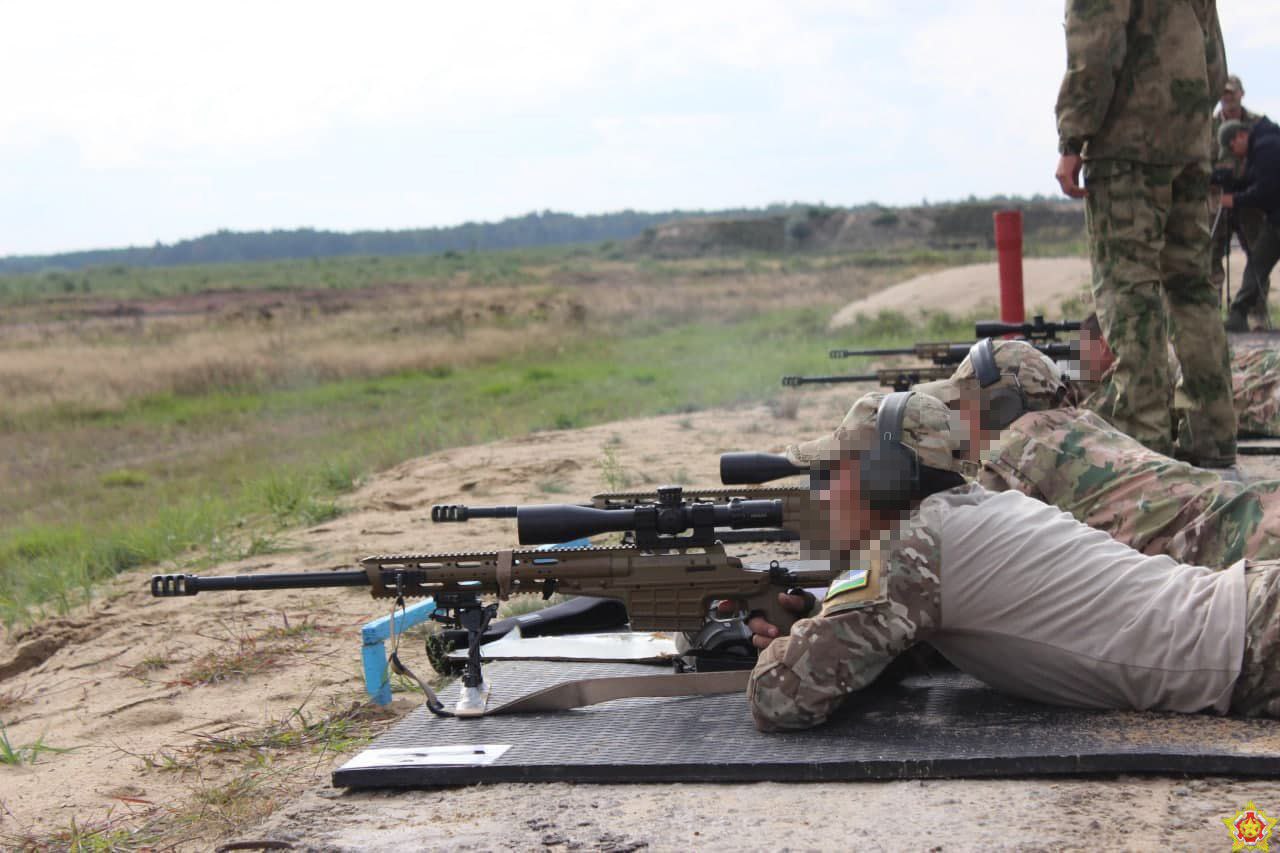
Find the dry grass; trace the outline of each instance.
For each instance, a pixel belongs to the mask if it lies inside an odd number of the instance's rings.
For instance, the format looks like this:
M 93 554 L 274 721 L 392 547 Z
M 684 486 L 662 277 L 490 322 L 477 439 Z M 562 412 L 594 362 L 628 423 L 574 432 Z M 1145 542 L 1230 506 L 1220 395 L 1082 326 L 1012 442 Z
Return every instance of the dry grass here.
M 12 325 L 0 326 L 0 397 L 9 416 L 55 408 L 111 413 L 140 398 L 165 394 L 192 396 L 231 389 L 272 387 L 448 368 L 508 359 L 585 333 L 596 334 L 623 323 L 709 317 L 748 316 L 767 310 L 831 304 L 867 293 L 886 281 L 889 273 L 830 263 L 799 274 L 780 271 L 776 262 L 691 261 L 651 267 L 600 261 L 577 271 L 556 267 L 529 270 L 529 285 L 469 289 L 451 282 L 423 282 L 349 295 L 345 301 L 317 308 L 307 293 L 277 293 L 269 307 L 242 304 L 251 294 L 221 294 L 198 305 L 172 308 L 165 299 L 142 305 L 156 311 L 192 311 L 183 315 L 100 316 L 96 313 L 65 320 L 40 322 L 39 306 L 9 318 Z

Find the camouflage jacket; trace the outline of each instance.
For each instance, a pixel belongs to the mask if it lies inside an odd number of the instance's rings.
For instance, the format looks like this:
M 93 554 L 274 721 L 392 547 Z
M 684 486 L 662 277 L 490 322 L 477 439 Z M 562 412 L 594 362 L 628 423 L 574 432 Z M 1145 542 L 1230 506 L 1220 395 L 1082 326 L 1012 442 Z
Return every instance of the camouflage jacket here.
M 847 695 L 869 685 L 897 655 L 923 639 L 940 623 L 939 522 L 928 500 L 897 529 L 891 545 L 875 548 L 863 554 L 865 568 L 854 568 L 837 578 L 829 587 L 820 616 L 795 622 L 789 635 L 774 640 L 761 654 L 747 687 L 753 718 L 761 731 L 808 728 L 823 722 Z
M 978 482 L 992 491 L 1015 489 L 1071 513 L 1077 519 L 1148 555 L 1166 554 L 1183 563 L 1222 568 L 1244 557 L 1254 560 L 1280 559 L 1280 481 L 1259 481 L 1247 485 L 1223 480 L 1215 473 L 1178 462 L 1145 447 L 1087 410 L 1062 409 L 1029 413 L 1015 421 L 988 452 Z
M 1227 67 L 1215 0 L 1066 0 L 1067 68 L 1056 103 L 1060 149 L 1081 151 L 1086 159 L 1110 159 L 1169 165 L 1210 161 L 1211 111 L 1226 82 Z

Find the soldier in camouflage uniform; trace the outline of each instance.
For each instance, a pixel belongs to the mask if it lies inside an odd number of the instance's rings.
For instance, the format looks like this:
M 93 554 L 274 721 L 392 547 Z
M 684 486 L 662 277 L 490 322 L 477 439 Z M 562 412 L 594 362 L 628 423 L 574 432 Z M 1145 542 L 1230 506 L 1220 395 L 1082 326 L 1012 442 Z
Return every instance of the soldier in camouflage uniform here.
M 971 366 L 963 362 L 950 380 L 916 386 L 959 410 L 971 428 L 970 457 L 983 463 L 977 482 L 993 491 L 1016 490 L 1068 512 L 1079 521 L 1107 533 L 1128 546 L 1149 555 L 1166 554 L 1183 563 L 1223 567 L 1241 558 L 1280 560 L 1280 481 L 1264 481 L 1245 485 L 1154 452 L 1086 410 L 1071 407 L 1079 392 L 1055 363 L 1022 341 L 999 341 L 993 346 L 1001 380 L 986 389 L 979 388 Z M 1018 390 L 1025 413 L 997 429 L 984 429 L 979 412 L 988 397 L 1001 389 Z M 1087 345 L 1080 352 L 1086 371 L 1100 369 Z
M 1226 83 L 1225 55 L 1214 0 L 1169 0 L 1142 4 L 1121 0 L 1068 0 L 1066 10 L 1067 68 L 1057 102 L 1060 157 L 1056 176 L 1067 195 L 1085 198 L 1093 272 L 1093 291 L 1103 330 L 1119 360 L 1100 412 L 1109 422 L 1160 453 L 1178 454 L 1203 467 L 1234 465 L 1236 428 L 1229 392 L 1228 352 L 1216 293 L 1209 279 L 1209 226 L 1208 213 L 1211 110 Z M 1167 328 L 1183 370 L 1182 392 L 1189 402 L 1188 420 L 1174 444 L 1171 411 L 1172 385 L 1166 360 L 1149 356 L 1164 349 Z M 1083 167 L 1085 187 L 1078 186 Z
M 1210 214 L 1216 224 L 1211 237 L 1211 266 L 1210 277 L 1222 301 L 1225 278 L 1224 260 L 1233 234 L 1238 234 L 1242 247 L 1255 246 L 1265 227 L 1265 215 L 1257 208 L 1244 208 L 1222 211 L 1219 218 L 1220 188 L 1213 188 L 1210 194 Z M 1214 169 L 1230 169 L 1238 179 L 1244 176 L 1244 162 L 1221 144 L 1219 134 L 1224 121 L 1238 121 L 1249 131 L 1263 115 L 1253 113 L 1243 106 L 1242 99 L 1245 91 L 1239 76 L 1230 75 L 1224 87 L 1219 110 L 1212 116 L 1211 161 Z M 1266 311 L 1253 308 L 1247 313 L 1247 325 L 1250 330 L 1270 329 L 1270 321 Z M 1264 307 L 1269 287 L 1269 278 L 1262 282 Z
M 749 623 L 761 654 L 747 687 L 753 717 L 760 730 L 801 729 L 823 723 L 846 697 L 871 683 L 895 657 L 917 642 L 928 642 L 960 668 L 999 690 L 1039 701 L 1070 706 L 1280 716 L 1280 563 L 1237 564 L 1220 571 L 1178 563 L 1167 556 L 1148 557 L 1044 504 L 1016 492 L 993 493 L 975 484 L 933 490 L 918 484 L 904 507 L 877 507 L 863 496 L 875 486 L 860 480 L 883 430 L 876 418 L 883 396 L 870 394 L 857 402 L 833 435 L 790 448 L 788 455 L 830 468 L 830 485 L 819 494 L 828 504 L 831 540 L 857 555 L 857 562 L 831 585 L 818 614 L 798 620 L 786 637 L 758 616 Z M 920 472 L 957 474 L 966 470 L 964 440 L 943 402 L 916 392 L 907 402 L 899 442 L 913 454 Z

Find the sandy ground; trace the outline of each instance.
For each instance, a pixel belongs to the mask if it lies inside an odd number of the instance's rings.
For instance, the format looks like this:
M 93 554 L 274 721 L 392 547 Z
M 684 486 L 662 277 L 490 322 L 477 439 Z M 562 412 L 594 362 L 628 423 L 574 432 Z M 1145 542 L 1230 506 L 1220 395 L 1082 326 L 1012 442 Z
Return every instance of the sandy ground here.
M 924 311 L 945 311 L 954 315 L 964 315 L 986 306 L 992 308 L 992 319 L 998 316 L 999 273 L 996 262 L 956 267 L 915 277 L 846 306 L 835 314 L 830 322 L 832 329 L 850 325 L 860 315 L 872 317 L 883 311 L 896 312 L 910 317 Z M 1044 312 L 1046 319 L 1060 319 L 1060 306 L 1063 301 L 1088 291 L 1091 266 L 1086 258 L 1063 258 L 1030 258 L 1023 261 L 1024 304 L 1028 318 L 1036 311 Z M 1243 254 L 1237 249 L 1230 261 L 1231 293 L 1238 292 L 1245 262 Z
M 91 605 L 7 638 L 0 646 L 0 715 L 12 746 L 43 743 L 72 752 L 40 754 L 34 763 L 0 767 L 0 841 L 9 845 L 77 825 L 156 823 L 185 839 L 182 849 L 210 849 L 216 839 L 282 839 L 315 850 L 494 849 L 686 850 L 695 849 L 1211 849 L 1228 841 L 1221 819 L 1251 800 L 1280 812 L 1280 781 L 1157 778 L 989 780 L 801 785 L 510 785 L 461 789 L 347 794 L 328 787 L 329 772 L 352 751 L 272 753 L 255 761 L 251 751 L 216 753 L 208 746 L 304 714 L 318 717 L 361 698 L 358 626 L 384 611 L 361 590 L 321 590 L 298 593 L 205 593 L 193 599 L 157 600 L 146 593 L 147 570 L 119 576 Z M 208 574 L 344 569 L 372 552 L 482 550 L 514 539 L 508 523 L 432 526 L 428 508 L 435 503 L 515 503 L 581 499 L 615 484 L 639 487 L 667 482 L 715 484 L 718 454 L 732 450 L 779 451 L 788 441 L 827 432 L 865 387 L 803 393 L 794 418 L 785 406 L 756 406 L 660 417 L 445 451 L 409 461 L 380 475 L 346 499 L 347 512 L 334 521 L 288 534 L 285 550 L 219 566 Z M 231 791 L 274 784 L 275 796 L 249 810 Z M 1280 476 L 1280 466 L 1266 457 L 1249 457 L 1242 462 L 1252 476 Z M 389 716 L 406 713 L 414 702 L 399 697 Z M 187 836 L 172 824 L 197 819 Z M 407 656 L 426 669 L 416 643 Z

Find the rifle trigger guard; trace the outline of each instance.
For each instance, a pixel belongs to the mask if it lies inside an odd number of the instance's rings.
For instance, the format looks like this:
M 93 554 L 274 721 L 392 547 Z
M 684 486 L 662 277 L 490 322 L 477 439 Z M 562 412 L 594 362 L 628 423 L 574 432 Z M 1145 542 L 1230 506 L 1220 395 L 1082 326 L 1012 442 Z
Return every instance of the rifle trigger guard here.
M 513 576 L 514 552 L 510 550 L 502 550 L 497 552 L 496 580 L 498 589 L 498 598 L 502 601 L 508 600 L 511 591 Z

